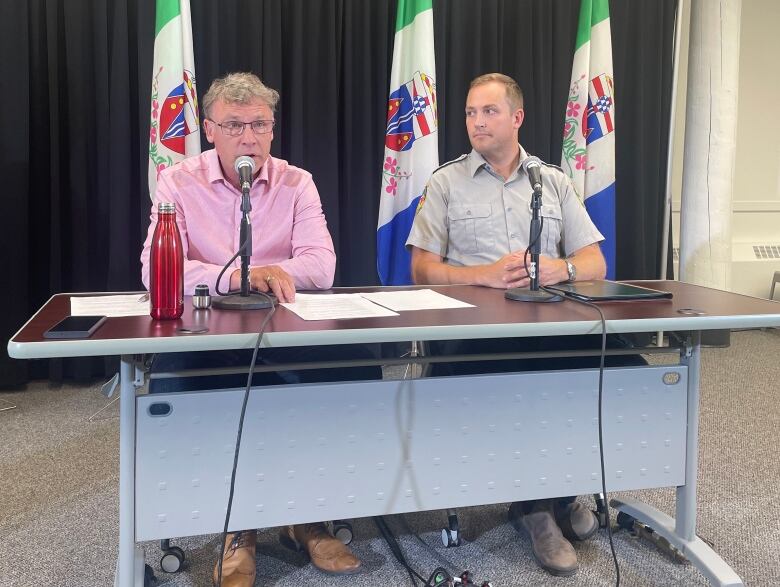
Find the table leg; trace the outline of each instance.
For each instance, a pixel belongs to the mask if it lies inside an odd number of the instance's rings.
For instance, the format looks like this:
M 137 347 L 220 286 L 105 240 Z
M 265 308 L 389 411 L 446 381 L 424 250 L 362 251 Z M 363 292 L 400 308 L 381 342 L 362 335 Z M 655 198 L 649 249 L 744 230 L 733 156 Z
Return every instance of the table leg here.
M 136 579 L 140 579 L 140 585 L 143 585 L 143 561 L 141 557 L 141 566 L 140 577 L 136 577 L 138 564 L 135 546 L 134 498 L 135 486 L 135 405 L 134 364 L 132 355 L 123 355 L 121 359 L 120 372 L 120 437 L 119 441 L 120 461 L 119 490 L 119 550 L 115 585 L 119 587 L 136 587 L 138 583 Z
M 669 541 L 674 546 L 704 574 L 712 584 L 721 587 L 735 587 L 744 585 L 741 579 L 719 555 L 708 545 L 696 536 L 696 500 L 697 484 L 699 411 L 700 391 L 700 332 L 693 332 L 690 344 L 681 362 L 688 366 L 686 459 L 685 485 L 676 488 L 676 515 L 675 519 L 646 504 L 630 498 L 611 500 L 611 505 L 617 509 L 628 514 L 649 527 Z

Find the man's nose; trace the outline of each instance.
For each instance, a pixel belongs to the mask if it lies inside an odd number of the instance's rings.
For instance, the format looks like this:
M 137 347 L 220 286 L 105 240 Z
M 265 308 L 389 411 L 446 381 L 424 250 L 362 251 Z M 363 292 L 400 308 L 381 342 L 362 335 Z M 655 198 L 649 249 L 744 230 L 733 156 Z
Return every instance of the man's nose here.
M 252 129 L 251 125 L 245 125 L 240 136 L 242 142 L 248 142 L 252 143 L 256 141 L 256 135 Z

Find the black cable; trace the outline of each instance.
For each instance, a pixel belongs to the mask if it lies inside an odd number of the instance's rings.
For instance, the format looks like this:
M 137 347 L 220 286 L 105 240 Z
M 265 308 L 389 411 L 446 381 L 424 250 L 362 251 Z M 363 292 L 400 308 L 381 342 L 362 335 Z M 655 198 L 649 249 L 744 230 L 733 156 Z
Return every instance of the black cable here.
M 405 531 L 413 536 L 437 559 L 450 574 L 453 574 L 457 572 L 457 566 L 454 564 L 440 553 L 428 543 L 417 533 L 412 530 L 404 514 L 400 514 L 399 518 Z
M 220 541 L 221 549 L 219 554 L 217 587 L 221 587 L 223 558 L 226 545 L 226 539 L 232 506 L 239 453 L 244 420 L 255 367 L 260 346 L 265 329 L 268 323 L 275 312 L 275 305 L 271 304 L 270 310 L 264 319 L 260 327 L 255 345 L 247 379 L 247 383 L 242 404 L 236 439 L 233 464 L 232 469 L 227 508 L 223 530 Z M 268 298 L 270 302 L 271 298 L 266 294 L 262 292 L 257 292 Z
M 399 544 L 391 530 L 382 516 L 374 516 L 373 519 L 378 529 L 387 543 L 396 560 L 407 570 L 411 583 L 414 587 L 418 587 L 417 579 L 424 582 L 427 585 L 425 578 L 420 575 L 408 564 Z
M 530 274 L 528 266 L 528 257 L 531 249 L 541 237 L 543 231 L 544 221 L 544 217 L 540 215 L 540 227 L 536 239 L 528 245 L 524 252 L 523 257 L 523 262 L 527 275 L 529 279 L 529 289 L 530 287 Z M 539 274 L 539 269 L 538 265 L 535 269 L 538 280 Z M 555 293 L 556 296 L 560 294 Z
M 606 320 L 603 312 L 599 306 L 591 302 L 577 299 L 572 297 L 567 297 L 573 301 L 593 308 L 599 313 L 601 324 L 601 333 L 602 337 L 599 370 L 598 407 L 598 424 L 601 477 L 602 491 L 604 496 L 606 524 L 610 548 L 615 568 L 616 576 L 616 587 L 620 587 L 620 570 L 615 551 L 609 511 L 609 501 L 606 487 L 604 457 L 603 428 L 603 380 L 605 365 L 607 333 L 606 328 Z
M 227 296 L 240 295 L 240 290 L 224 292 L 220 291 L 219 284 L 226 270 L 231 267 L 233 262 L 240 254 L 246 244 L 246 240 L 240 245 L 239 249 L 223 267 L 218 275 L 215 285 L 215 291 L 218 296 Z M 266 294 L 256 289 L 252 289 L 250 284 L 250 293 Z M 270 302 L 274 301 L 266 295 Z
M 230 267 L 233 262 L 240 254 L 246 244 L 246 240 L 241 245 L 238 250 L 228 262 L 224 265 L 222 269 L 218 275 L 215 285 L 215 289 L 216 293 L 220 296 L 233 295 L 240 292 L 229 292 L 225 293 L 220 291 L 219 286 L 221 280 L 226 270 Z

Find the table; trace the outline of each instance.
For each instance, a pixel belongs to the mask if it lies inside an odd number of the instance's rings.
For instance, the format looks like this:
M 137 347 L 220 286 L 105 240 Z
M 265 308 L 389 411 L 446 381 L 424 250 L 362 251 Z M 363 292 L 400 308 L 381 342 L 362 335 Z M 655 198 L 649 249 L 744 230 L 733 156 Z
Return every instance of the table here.
M 600 492 L 600 478 L 594 470 L 595 376 L 586 372 L 523 373 L 399 382 L 384 381 L 253 389 L 248 408 L 237 481 L 231 529 L 257 526 L 501 502 L 538 497 Z M 181 321 L 155 322 L 148 317 L 110 318 L 89 340 L 44 340 L 43 332 L 69 313 L 69 293 L 54 295 L 7 343 L 10 357 L 31 358 L 121 355 L 120 444 L 120 538 L 116 585 L 143 585 L 143 554 L 135 541 L 222 529 L 219 508 L 194 509 L 189 502 L 181 512 L 155 509 L 149 501 L 188 501 L 182 483 L 198 483 L 189 493 L 207 493 L 214 502 L 228 489 L 219 479 L 232 455 L 228 449 L 207 456 L 217 479 L 193 478 L 181 455 L 198 458 L 210 443 L 191 438 L 173 454 L 156 443 L 175 429 L 177 437 L 196 421 L 217 417 L 198 428 L 204 434 L 214 427 L 236 426 L 241 390 L 157 395 L 138 394 L 146 379 L 139 360 L 144 353 L 252 348 L 265 312 L 191 311 L 189 302 Z M 608 333 L 676 332 L 682 335 L 679 366 L 610 369 L 605 376 L 604 401 L 605 466 L 608 490 L 677 486 L 676 519 L 633 500 L 613 501 L 614 506 L 653 528 L 679 549 L 716 585 L 743 585 L 737 574 L 696 534 L 696 480 L 698 441 L 700 334 L 701 330 L 780 326 L 780 303 L 672 281 L 632 282 L 673 292 L 673 300 L 602 303 Z M 590 334 L 600 333 L 601 323 L 595 310 L 569 301 L 557 304 L 524 304 L 505 300 L 500 291 L 470 286 L 440 286 L 431 289 L 473 304 L 476 308 L 410 312 L 387 318 L 307 322 L 281 307 L 267 326 L 261 347 Z M 322 397 L 334 398 L 349 420 L 336 423 L 341 434 L 330 437 Z M 284 418 L 268 416 L 282 414 L 300 423 L 323 425 L 306 436 L 285 434 Z M 176 417 L 166 421 L 151 416 L 151 404 L 168 403 Z M 419 419 L 396 426 L 399 415 L 413 410 Z M 377 291 L 382 288 L 343 288 L 331 292 Z M 208 333 L 193 335 L 178 331 L 205 327 Z M 289 492 L 303 487 L 310 492 L 292 499 Z M 435 479 L 451 479 L 453 471 L 462 474 L 448 485 Z M 268 442 L 282 443 L 284 456 L 273 460 L 280 448 Z M 318 459 L 327 454 L 331 461 L 317 467 Z M 263 419 L 261 427 L 249 424 L 254 417 Z M 322 444 L 329 449 L 318 453 L 312 445 Z M 316 484 L 306 476 L 320 475 Z M 541 434 L 541 444 L 530 445 Z

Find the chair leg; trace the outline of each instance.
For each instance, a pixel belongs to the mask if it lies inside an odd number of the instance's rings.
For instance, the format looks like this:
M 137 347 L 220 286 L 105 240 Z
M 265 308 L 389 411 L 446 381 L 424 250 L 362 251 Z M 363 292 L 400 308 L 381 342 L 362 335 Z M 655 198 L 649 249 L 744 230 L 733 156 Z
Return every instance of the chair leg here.
M 607 506 L 604 497 L 602 493 L 598 493 L 593 495 L 596 505 L 596 513 L 598 520 L 600 528 L 606 528 L 607 522 L 606 510 Z

